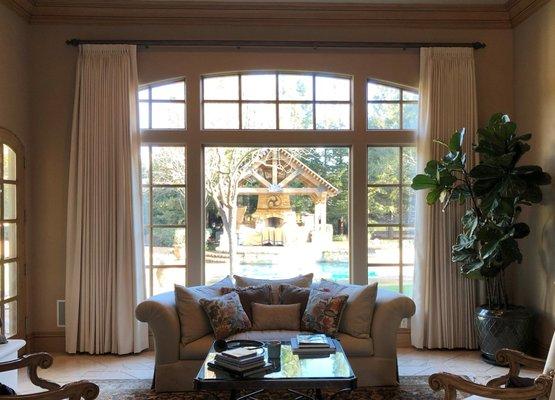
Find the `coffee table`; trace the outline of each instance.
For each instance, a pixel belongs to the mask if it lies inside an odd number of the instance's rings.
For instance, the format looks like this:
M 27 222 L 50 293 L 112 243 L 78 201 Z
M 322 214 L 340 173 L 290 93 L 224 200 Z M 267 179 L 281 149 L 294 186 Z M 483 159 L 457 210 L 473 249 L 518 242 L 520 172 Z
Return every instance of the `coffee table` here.
M 301 357 L 293 354 L 289 342 L 282 342 L 280 359 L 268 360 L 274 364 L 274 370 L 261 375 L 245 378 L 239 378 L 221 370 L 212 369 L 207 364 L 214 359 L 216 352 L 212 346 L 194 381 L 194 389 L 210 392 L 230 391 L 230 400 L 252 400 L 257 395 L 268 390 L 286 390 L 296 395 L 296 399 L 302 399 L 319 400 L 324 399 L 324 388 L 333 392 L 327 398 L 332 399 L 343 393 L 349 392 L 357 387 L 357 379 L 352 370 L 340 342 L 333 340 L 336 347 L 336 353 L 325 357 Z M 240 391 L 252 391 L 246 394 L 239 395 Z

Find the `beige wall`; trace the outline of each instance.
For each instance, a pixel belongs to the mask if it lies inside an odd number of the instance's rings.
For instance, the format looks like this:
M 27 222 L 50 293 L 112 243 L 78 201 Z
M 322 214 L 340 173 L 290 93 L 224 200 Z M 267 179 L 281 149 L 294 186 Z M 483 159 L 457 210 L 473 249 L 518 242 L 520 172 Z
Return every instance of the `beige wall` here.
M 526 162 L 538 164 L 555 178 L 555 2 L 551 1 L 514 30 L 515 78 L 514 92 L 515 104 L 515 119 L 521 131 L 534 133 L 531 143 L 532 150 L 527 157 Z M 515 303 L 531 306 L 538 314 L 536 338 L 544 350 L 548 347 L 555 325 L 555 193 L 552 184 L 544 190 L 544 200 L 542 205 L 526 211 L 524 217 L 531 226 L 531 235 L 523 241 L 524 260 L 522 265 L 514 266 L 511 277 Z
M 485 41 L 488 47 L 476 53 L 480 123 L 484 122 L 491 113 L 498 111 L 513 112 L 512 82 L 513 78 L 512 30 L 479 30 L 352 28 L 333 29 L 312 27 L 303 29 L 250 27 L 244 30 L 239 27 L 176 27 L 90 26 L 34 25 L 31 32 L 32 70 L 32 108 L 34 120 L 32 158 L 33 162 L 31 173 L 34 184 L 32 188 L 33 229 L 30 248 L 32 299 L 32 328 L 38 343 L 43 343 L 56 332 L 60 332 L 55 323 L 55 300 L 64 298 L 66 200 L 71 118 L 77 50 L 64 44 L 68 38 L 195 38 L 314 39 L 329 40 Z M 315 51 L 290 53 L 282 52 L 217 52 L 193 53 L 182 50 L 152 50 L 140 51 L 139 64 L 141 82 L 146 82 L 187 74 L 189 68 L 199 71 L 206 65 L 206 72 L 223 71 L 247 66 L 267 68 L 294 67 L 309 69 L 329 70 L 348 73 L 366 63 L 369 75 L 416 86 L 418 81 L 418 54 L 414 51 L 369 51 L 365 53 L 344 52 L 338 56 L 328 52 Z
M 29 79 L 28 75 L 29 57 L 28 42 L 30 27 L 16 13 L 0 4 L 0 126 L 9 130 L 16 134 L 24 144 L 26 144 L 30 129 L 29 106 Z

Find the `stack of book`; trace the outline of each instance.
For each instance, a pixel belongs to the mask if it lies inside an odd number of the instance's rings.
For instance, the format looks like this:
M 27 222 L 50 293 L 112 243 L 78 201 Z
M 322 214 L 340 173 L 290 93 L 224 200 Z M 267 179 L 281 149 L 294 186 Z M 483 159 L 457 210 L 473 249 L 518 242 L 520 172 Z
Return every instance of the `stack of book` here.
M 213 362 L 208 364 L 213 368 L 226 371 L 238 376 L 243 377 L 254 375 L 261 374 L 271 369 L 272 365 L 265 361 L 264 352 L 262 349 L 234 348 L 236 349 L 227 350 L 217 354 L 216 355 Z
M 300 334 L 290 340 L 293 353 L 302 356 L 326 356 L 335 353 L 336 349 L 332 339 L 323 334 Z

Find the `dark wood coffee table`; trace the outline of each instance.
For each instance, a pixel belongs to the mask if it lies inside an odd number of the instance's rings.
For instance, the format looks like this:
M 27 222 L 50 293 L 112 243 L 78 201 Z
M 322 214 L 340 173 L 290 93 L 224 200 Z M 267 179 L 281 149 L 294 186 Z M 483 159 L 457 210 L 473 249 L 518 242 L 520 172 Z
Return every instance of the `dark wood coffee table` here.
M 323 389 L 333 392 L 327 398 L 332 399 L 343 393 L 351 391 L 357 387 L 357 379 L 352 370 L 348 360 L 340 343 L 334 339 L 337 353 L 324 357 L 300 358 L 292 352 L 290 342 L 282 342 L 280 359 L 270 360 L 275 366 L 274 370 L 261 375 L 245 378 L 239 378 L 226 372 L 210 368 L 207 364 L 214 359 L 216 353 L 212 347 L 194 381 L 194 389 L 210 392 L 219 392 L 226 391 L 230 392 L 230 400 L 237 400 L 256 399 L 256 395 L 265 391 L 286 390 L 297 395 L 297 399 L 306 399 L 317 400 L 324 399 Z M 251 391 L 246 394 L 238 395 L 242 391 Z

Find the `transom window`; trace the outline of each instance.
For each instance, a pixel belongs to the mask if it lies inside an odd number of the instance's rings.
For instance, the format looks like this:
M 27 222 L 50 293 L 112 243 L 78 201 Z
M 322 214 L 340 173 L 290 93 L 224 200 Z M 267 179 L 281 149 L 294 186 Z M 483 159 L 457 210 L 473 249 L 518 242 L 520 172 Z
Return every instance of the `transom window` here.
M 144 256 L 146 271 L 147 292 L 149 296 L 172 290 L 174 283 L 184 284 L 186 276 L 186 201 L 185 146 L 161 146 L 149 145 L 141 147 L 141 155 L 143 196 Z
M 368 147 L 368 281 L 378 281 L 380 286 L 412 296 L 412 285 L 414 273 L 414 235 L 415 213 L 415 193 L 410 187 L 411 181 L 416 172 L 416 152 L 415 147 Z
M 140 129 L 185 129 L 186 103 L 185 82 L 183 80 L 167 83 L 153 84 L 142 87 L 139 93 L 139 103 L 140 125 Z
M 413 130 L 417 129 L 418 123 L 418 103 L 419 97 L 417 92 L 413 90 L 383 84 L 372 81 L 367 81 L 367 130 Z
M 342 130 L 350 130 L 352 126 L 352 104 L 351 85 L 352 81 L 350 77 L 309 73 L 285 73 L 264 72 L 260 73 L 241 73 L 230 75 L 206 76 L 202 79 L 203 126 L 205 130 Z

